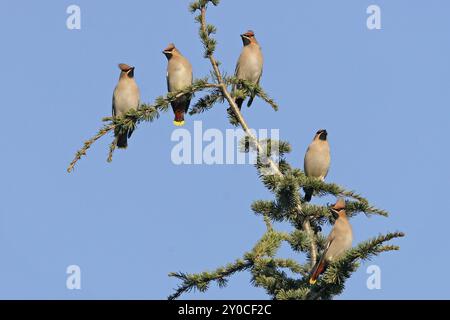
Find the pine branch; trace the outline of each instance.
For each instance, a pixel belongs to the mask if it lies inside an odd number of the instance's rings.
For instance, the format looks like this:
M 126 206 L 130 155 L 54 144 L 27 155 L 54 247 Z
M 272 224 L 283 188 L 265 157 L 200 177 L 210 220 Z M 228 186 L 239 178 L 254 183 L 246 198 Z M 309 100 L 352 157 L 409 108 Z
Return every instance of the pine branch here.
M 346 209 L 347 217 L 351 218 L 355 216 L 360 213 L 364 213 L 368 216 L 375 214 L 387 217 L 388 213 L 383 210 L 374 208 L 366 203 L 357 201 L 346 201 Z M 336 216 L 330 211 L 330 207 L 326 206 L 321 206 L 315 205 L 308 203 L 309 204 L 304 203 L 303 206 L 303 211 L 305 215 L 309 216 L 314 219 L 328 219 L 331 225 L 334 223 Z
M 294 260 L 292 259 L 287 259 L 275 258 L 274 260 L 273 258 L 273 263 L 279 268 L 284 268 L 288 269 L 293 273 L 299 274 L 305 277 L 309 275 L 309 270 L 310 269 L 305 266 L 300 264 Z
M 293 170 L 293 174 L 298 181 L 298 185 L 303 188 L 305 187 L 314 189 L 314 190 L 318 196 L 323 196 L 327 194 L 333 195 L 337 197 L 350 197 L 358 201 L 356 202 L 347 202 L 349 212 L 362 212 L 368 215 L 375 214 L 387 217 L 388 216 L 388 212 L 370 205 L 367 199 L 358 194 L 353 191 L 346 190 L 340 186 L 334 183 L 327 183 L 318 179 L 308 177 L 299 169 Z
M 223 98 L 221 92 L 221 91 L 216 89 L 212 92 L 199 99 L 193 106 L 190 112 L 189 113 L 190 115 L 199 114 L 205 112 L 209 110 L 217 103 L 221 103 L 223 102 Z
M 265 101 L 274 106 L 275 104 L 261 89 L 246 82 L 240 82 L 232 78 L 224 78 L 217 66 L 217 63 L 213 55 L 216 42 L 209 37 L 208 28 L 206 21 L 206 6 L 209 1 L 198 1 L 197 5 L 193 5 L 194 11 L 201 10 L 197 20 L 201 24 L 200 31 L 200 36 L 205 49 L 205 57 L 209 59 L 213 68 L 214 76 L 222 92 L 223 98 L 229 103 L 229 117 L 232 124 L 239 124 L 247 135 L 241 146 L 246 152 L 252 148 L 257 151 L 257 169 L 264 184 L 275 193 L 277 198 L 275 202 L 255 202 L 252 207 L 254 211 L 262 213 L 266 217 L 273 217 L 284 211 L 295 213 L 294 220 L 301 225 L 297 233 L 287 235 L 275 232 L 270 228 L 250 253 L 246 254 L 246 260 L 253 262 L 250 267 L 254 284 L 265 288 L 267 292 L 275 298 L 306 297 L 307 291 L 305 279 L 290 279 L 280 268 L 293 265 L 285 261 L 277 260 L 274 256 L 282 241 L 288 241 L 293 248 L 302 249 L 308 246 L 308 253 L 311 263 L 306 267 L 295 265 L 295 271 L 302 272 L 304 278 L 317 260 L 317 244 L 324 245 L 325 240 L 320 235 L 316 236 L 311 227 L 309 216 L 302 211 L 302 202 L 297 191 L 300 187 L 310 184 L 317 184 L 317 182 L 308 178 L 298 170 L 296 174 L 290 173 L 290 168 L 285 162 L 283 174 L 271 158 L 271 150 L 267 147 L 268 141 L 264 149 L 264 141 L 258 141 L 249 128 L 227 87 L 230 84 L 238 84 L 243 92 L 237 91 L 236 95 L 256 93 L 260 95 Z M 318 192 L 325 192 L 352 197 L 362 203 L 354 208 L 376 212 L 374 207 L 369 206 L 367 200 L 352 192 L 348 192 L 336 185 L 322 185 L 315 188 Z M 198 279 L 190 278 L 190 282 L 185 280 L 181 288 L 183 291 L 195 287 L 206 290 L 207 283 L 202 282 L 203 278 Z M 174 297 L 178 297 L 181 293 L 177 291 Z M 286 146 L 286 152 L 291 151 Z M 267 175 L 268 170 L 273 173 Z M 285 288 L 293 288 L 286 291 Z
M 79 150 L 76 152 L 75 157 L 69 165 L 67 169 L 69 173 L 73 170 L 76 164 L 81 158 L 81 157 L 86 155 L 87 150 L 91 147 L 93 143 L 109 132 L 115 128 L 115 126 L 111 124 L 108 124 L 101 128 L 95 136 L 85 142 L 83 147 Z
M 243 259 L 238 259 L 235 262 L 224 267 L 221 267 L 211 272 L 204 272 L 197 274 L 174 273 L 170 273 L 169 276 L 178 278 L 182 280 L 182 284 L 176 289 L 175 293 L 168 297 L 170 301 L 176 299 L 183 293 L 196 289 L 202 292 L 207 290 L 211 282 L 216 281 L 221 286 L 225 286 L 227 282 L 227 278 L 237 272 L 246 270 L 252 267 L 255 262 L 259 260 L 262 256 L 273 256 L 281 244 L 281 243 L 287 236 L 286 234 L 274 231 L 270 222 L 267 218 L 266 223 L 267 231 L 254 247 L 252 251 L 245 254 Z M 300 267 L 295 264 L 295 262 L 290 262 L 286 260 L 280 260 L 279 263 L 296 270 L 300 270 Z
M 218 5 L 219 0 L 198 0 L 190 5 L 191 12 L 199 12 L 195 20 L 200 24 L 199 34 L 204 50 L 204 57 L 210 60 L 212 68 L 211 74 L 214 83 L 209 83 L 207 78 L 194 81 L 192 85 L 177 92 L 158 97 L 152 105 L 143 104 L 136 110 L 131 110 L 122 117 L 108 117 L 103 119 L 106 123 L 93 138 L 85 142 L 84 146 L 78 151 L 67 169 L 69 173 L 95 141 L 112 131 L 117 135 L 125 134 L 134 130 L 142 122 L 151 122 L 159 118 L 161 112 L 167 111 L 171 102 L 184 95 L 206 90 L 207 94 L 200 98 L 191 108 L 190 115 L 197 114 L 210 110 L 216 103 L 228 102 L 230 122 L 244 130 L 246 136 L 240 143 L 241 149 L 245 152 L 255 151 L 257 156 L 255 166 L 262 182 L 274 195 L 275 199 L 271 201 L 263 200 L 256 201 L 251 205 L 254 212 L 263 216 L 267 229 L 251 251 L 244 254 L 243 258 L 211 272 L 203 272 L 198 274 L 170 273 L 169 275 L 183 281 L 169 299 L 175 299 L 192 290 L 206 291 L 212 282 L 216 282 L 221 288 L 226 285 L 229 277 L 240 271 L 250 270 L 253 284 L 266 290 L 273 299 L 329 299 L 343 291 L 345 281 L 357 268 L 359 260 L 365 260 L 386 251 L 399 250 L 398 246 L 383 243 L 395 238 L 404 237 L 404 233 L 398 232 L 382 235 L 362 243 L 347 252 L 343 258 L 329 265 L 325 273 L 312 288 L 307 281 L 312 267 L 316 263 L 319 250 L 324 251 L 326 238 L 321 232 L 321 225 L 328 222 L 333 225 L 335 218 L 328 206 L 320 206 L 305 202 L 301 192 L 302 188 L 312 188 L 317 196 L 330 195 L 354 199 L 346 201 L 346 210 L 349 218 L 361 212 L 369 216 L 375 214 L 387 217 L 388 213 L 369 204 L 368 200 L 353 191 L 349 191 L 334 183 L 330 183 L 307 177 L 300 169 L 292 168 L 283 156 L 291 151 L 291 146 L 286 142 L 267 139 L 258 140 L 247 124 L 235 101 L 237 97 L 257 96 L 277 110 L 278 106 L 259 85 L 233 77 L 229 77 L 219 69 L 220 63 L 214 56 L 217 41 L 211 36 L 216 33 L 216 28 L 206 23 L 206 12 L 208 4 Z M 293 260 L 275 257 L 283 242 L 288 243 L 294 252 L 306 252 L 306 263 L 301 264 Z M 289 233 L 276 231 L 272 225 L 272 221 L 289 221 L 296 229 Z M 108 163 L 112 159 L 117 143 L 115 138 L 109 146 Z M 231 95 L 229 86 L 237 87 Z M 294 274 L 289 276 L 287 272 Z
M 252 261 L 256 261 L 263 257 L 274 257 L 278 249 L 281 245 L 283 241 L 287 239 L 289 235 L 285 233 L 276 231 L 272 228 L 270 224 L 268 224 L 268 229 L 266 232 L 254 247 L 250 253 L 246 254 L 246 258 Z M 270 223 L 267 219 L 265 224 Z
M 205 55 L 210 60 L 218 85 L 219 85 L 225 99 L 230 106 L 231 110 L 235 115 L 237 120 L 248 137 L 250 141 L 254 143 L 257 150 L 258 154 L 262 153 L 263 149 L 249 128 L 238 107 L 227 88 L 227 85 L 224 81 L 213 54 L 215 50 L 209 50 L 213 47 L 215 47 L 215 41 L 210 38 L 206 21 L 206 7 L 209 1 L 216 5 L 218 4 L 218 1 L 199 0 L 196 5 L 191 5 L 191 10 L 194 8 L 202 13 L 196 18 L 200 23 L 200 36 L 205 48 Z M 311 241 L 310 246 L 311 264 L 315 264 L 317 260 L 317 250 L 315 242 Z M 314 233 L 312 229 L 308 218 L 304 218 L 303 227 L 311 239 L 314 239 Z M 268 166 L 275 175 L 283 176 L 277 165 L 270 159 L 268 159 Z M 297 207 L 298 212 L 302 212 L 301 203 Z
M 273 175 L 265 175 L 260 172 L 260 178 L 268 189 L 275 194 L 276 200 L 272 201 L 261 200 L 257 201 L 252 204 L 252 209 L 255 213 L 267 216 L 274 221 L 288 221 L 300 228 L 302 227 L 305 217 L 309 218 L 314 225 L 314 230 L 320 230 L 320 226 L 326 222 L 333 224 L 336 218 L 330 210 L 329 206 L 320 206 L 305 202 L 300 197 L 299 191 L 300 185 L 298 177 L 301 175 L 303 180 L 304 173 L 297 169 L 292 169 L 288 165 L 284 172 L 283 176 Z M 386 211 L 376 208 L 368 203 L 366 199 L 358 195 L 358 201 L 346 201 L 346 210 L 349 217 L 352 217 L 361 212 L 369 216 L 374 214 L 384 216 L 389 215 Z M 315 179 L 307 178 L 309 180 L 320 184 L 324 189 L 322 193 L 330 192 L 336 196 L 349 195 L 355 196 L 355 193 L 349 192 L 337 185 L 322 182 Z M 301 203 L 302 211 L 300 214 L 296 209 L 297 205 Z M 263 164 L 257 163 L 258 170 L 264 168 Z
M 301 287 L 297 289 L 282 289 L 277 293 L 276 298 L 278 300 L 306 300 L 307 294 L 308 296 L 309 290 L 305 287 Z
M 302 230 L 301 230 L 295 229 L 297 230 L 292 231 L 287 240 L 293 250 L 297 252 L 306 252 L 310 244 L 309 242 L 311 241 L 307 234 Z
M 272 107 L 277 112 L 279 108 L 273 99 L 268 96 L 268 95 L 262 88 L 259 84 L 252 83 L 252 82 L 234 77 L 227 77 L 225 80 L 228 85 L 234 85 L 239 89 L 235 91 L 238 93 L 234 95 L 237 97 L 245 98 L 246 96 L 250 96 L 255 95 L 259 97 Z
M 222 84 L 223 80 L 222 75 L 218 67 L 219 64 L 213 55 L 215 48 L 216 44 L 216 40 L 210 37 L 210 35 L 216 32 L 216 28 L 214 26 L 206 24 L 206 7 L 209 2 L 216 6 L 219 4 L 219 0 L 200 0 L 191 4 L 191 12 L 200 11 L 200 15 L 196 16 L 196 21 L 200 23 L 199 35 L 205 50 L 204 57 L 209 59 L 212 66 L 217 83 Z
M 142 121 L 151 122 L 159 118 L 159 112 L 166 112 L 171 102 L 184 95 L 191 94 L 209 88 L 217 88 L 217 85 L 209 83 L 207 78 L 204 79 L 195 80 L 191 86 L 186 87 L 182 90 L 175 92 L 169 93 L 165 96 L 158 97 L 152 105 L 146 104 L 141 104 L 137 110 L 133 109 L 129 111 L 122 117 L 106 117 L 102 120 L 109 123 L 102 128 L 95 136 L 85 142 L 83 147 L 75 153 L 75 157 L 68 167 L 67 172 L 72 172 L 76 164 L 81 158 L 81 157 L 86 155 L 87 150 L 92 146 L 92 144 L 108 133 L 112 131 L 118 130 L 119 133 L 127 133 L 130 129 L 134 130 L 136 125 Z M 115 149 L 111 144 L 108 158 L 108 162 L 112 162 L 112 155 Z
M 384 245 L 384 243 L 395 238 L 405 237 L 403 232 L 394 232 L 383 235 L 379 235 L 379 236 L 361 243 L 356 247 L 348 251 L 344 257 L 329 265 L 324 275 L 320 278 L 308 297 L 310 299 L 315 299 L 319 298 L 326 299 L 330 299 L 334 296 L 341 293 L 344 288 L 344 283 L 357 268 L 358 265 L 357 260 L 369 260 L 373 257 L 383 252 L 399 250 L 399 247 L 395 245 Z
M 268 230 L 258 242 L 250 253 L 246 254 L 246 258 L 252 262 L 251 272 L 252 276 L 252 282 L 255 286 L 262 287 L 266 290 L 268 294 L 275 298 L 279 291 L 286 287 L 297 287 L 300 280 L 289 278 L 283 269 L 288 269 L 295 274 L 298 274 L 304 277 L 308 274 L 309 270 L 308 268 L 299 264 L 295 261 L 291 259 L 286 259 L 276 258 L 275 255 L 283 241 L 288 241 L 290 234 L 275 231 L 271 226 L 269 219 L 265 218 L 266 223 L 268 226 Z
M 215 281 L 222 287 L 226 285 L 226 278 L 232 275 L 237 272 L 243 271 L 251 267 L 252 262 L 247 260 L 239 259 L 233 263 L 226 266 L 225 267 L 221 267 L 211 272 L 203 272 L 199 274 L 171 273 L 170 272 L 169 276 L 178 278 L 178 279 L 182 280 L 182 284 L 176 289 L 175 293 L 169 296 L 168 299 L 171 300 L 177 299 L 182 294 L 196 289 L 201 292 L 205 292 L 208 288 L 211 282 Z
M 269 259 L 260 259 L 254 266 L 251 270 L 252 278 L 252 283 L 257 287 L 261 287 L 265 289 L 268 294 L 274 298 L 277 296 L 280 291 L 286 288 L 294 288 L 298 289 L 300 287 L 301 281 L 291 278 L 287 275 L 285 271 L 279 269 L 277 265 L 273 259 Z

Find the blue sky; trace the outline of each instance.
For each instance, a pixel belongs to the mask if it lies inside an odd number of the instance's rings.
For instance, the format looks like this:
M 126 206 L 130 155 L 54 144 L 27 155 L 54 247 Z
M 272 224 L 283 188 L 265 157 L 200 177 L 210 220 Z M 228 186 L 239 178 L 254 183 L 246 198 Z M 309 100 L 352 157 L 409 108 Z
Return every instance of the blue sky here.
M 166 60 L 161 51 L 171 41 L 191 60 L 196 78 L 210 72 L 197 36 L 197 26 L 187 9 L 188 1 L 29 1 L 19 0 L 0 2 L 0 32 L 2 40 L 2 130 L 0 168 L 0 298 L 115 299 L 165 299 L 179 283 L 166 275 L 172 271 L 199 272 L 233 261 L 251 248 L 265 230 L 261 218 L 254 216 L 249 207 L 255 199 L 272 199 L 251 165 L 174 165 L 170 160 L 173 113 L 164 114 L 156 123 L 142 125 L 133 135 L 127 152 L 117 151 L 113 163 L 105 163 L 110 136 L 96 143 L 71 175 L 64 171 L 76 150 L 101 126 L 101 118 L 110 115 L 112 92 L 118 78 L 117 62 L 134 64 L 143 102 L 149 102 L 166 91 Z M 450 223 L 448 194 L 450 178 L 448 141 L 450 90 L 449 1 L 363 0 L 341 1 L 286 1 L 275 6 L 273 1 L 226 1 L 209 11 L 209 21 L 217 26 L 217 56 L 226 72 L 232 73 L 241 48 L 240 32 L 253 29 L 263 49 L 265 64 L 261 84 L 281 106 L 276 114 L 258 98 L 250 109 L 244 108 L 244 115 L 252 128 L 279 128 L 281 138 L 290 142 L 294 151 L 287 157 L 291 164 L 302 168 L 304 153 L 316 129 L 327 128 L 332 151 L 332 165 L 327 179 L 359 192 L 392 214 L 390 218 L 358 216 L 352 220 L 355 243 L 388 231 L 404 230 L 408 237 L 392 241 L 402 247 L 399 252 L 385 254 L 362 266 L 350 279 L 340 299 L 449 298 L 450 280 L 443 267 L 450 262 L 447 232 Z M 206 294 L 194 292 L 184 298 L 216 299 L 267 298 L 264 291 L 249 285 L 250 275 L 245 273 L 232 277 L 226 289 L 211 288 Z M 206 114 L 187 118 L 186 129 L 192 130 L 194 120 L 202 120 L 204 128 L 228 129 L 225 106 L 219 105 Z M 82 269 L 82 290 L 66 289 L 66 267 L 75 263 Z M 366 289 L 366 267 L 373 263 L 382 270 L 381 290 Z M 371 3 L 381 6 L 382 30 L 368 30 L 366 9 Z M 81 30 L 66 29 L 66 8 L 73 3 L 81 7 Z M 281 254 L 302 260 L 283 247 Z M 315 204 L 331 202 L 332 198 L 314 199 Z

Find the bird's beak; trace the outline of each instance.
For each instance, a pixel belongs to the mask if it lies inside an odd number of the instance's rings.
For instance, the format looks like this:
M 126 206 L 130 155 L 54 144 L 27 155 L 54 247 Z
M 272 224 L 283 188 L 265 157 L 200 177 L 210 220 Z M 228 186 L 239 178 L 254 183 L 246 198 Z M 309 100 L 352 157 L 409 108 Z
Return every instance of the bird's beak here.
M 241 36 L 241 38 L 249 39 L 249 37 L 244 34 L 239 35 Z

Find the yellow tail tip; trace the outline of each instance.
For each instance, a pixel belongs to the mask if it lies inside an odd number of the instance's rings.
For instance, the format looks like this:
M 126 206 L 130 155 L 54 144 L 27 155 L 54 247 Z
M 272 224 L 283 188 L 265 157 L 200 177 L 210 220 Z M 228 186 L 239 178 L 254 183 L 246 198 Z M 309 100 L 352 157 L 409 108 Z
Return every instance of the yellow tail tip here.
M 313 285 L 315 284 L 317 280 L 316 279 L 312 279 L 312 277 L 309 281 L 310 284 Z
M 173 122 L 175 126 L 183 126 L 185 122 L 183 121 L 176 121 L 174 120 Z

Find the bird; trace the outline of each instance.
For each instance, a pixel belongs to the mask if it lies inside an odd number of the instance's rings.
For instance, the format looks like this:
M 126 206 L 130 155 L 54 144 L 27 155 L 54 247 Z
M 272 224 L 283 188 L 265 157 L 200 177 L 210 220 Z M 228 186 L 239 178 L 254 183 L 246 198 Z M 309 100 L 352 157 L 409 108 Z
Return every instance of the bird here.
M 166 57 L 168 61 L 166 79 L 167 77 L 167 82 L 168 92 L 177 92 L 191 85 L 193 81 L 193 73 L 191 64 L 180 52 L 172 42 L 163 51 L 163 53 Z M 177 126 L 184 126 L 184 115 L 188 110 L 192 96 L 192 94 L 186 94 L 174 100 L 171 104 L 175 117 L 173 123 Z
M 316 264 L 312 270 L 309 282 L 311 284 L 315 284 L 319 275 L 323 273 L 327 268 L 328 264 L 341 258 L 345 253 L 348 250 L 352 247 L 353 234 L 351 225 L 348 220 L 345 209 L 345 201 L 340 197 L 335 204 L 331 207 L 331 211 L 338 216 L 328 237 L 325 246 L 325 248 L 320 259 Z
M 246 80 L 254 84 L 259 84 L 262 75 L 263 69 L 263 57 L 260 45 L 259 44 L 255 37 L 255 33 L 251 30 L 247 31 L 247 32 L 240 35 L 243 42 L 243 47 L 240 55 L 237 62 L 235 70 L 235 77 L 241 80 Z M 240 110 L 244 99 L 242 98 L 236 98 L 235 101 Z M 254 98 L 254 94 L 252 94 L 247 104 L 248 107 L 250 107 L 252 103 Z M 232 92 L 234 93 L 240 88 L 234 84 Z
M 312 142 L 310 144 L 306 152 L 304 159 L 304 169 L 306 176 L 316 178 L 322 180 L 323 182 L 328 173 L 331 161 L 329 144 L 327 138 L 328 132 L 324 129 L 320 129 L 322 130 L 317 131 Z M 304 188 L 305 196 L 305 201 L 309 202 L 313 194 L 313 188 Z
M 113 117 L 119 117 L 125 115 L 130 109 L 138 109 L 140 104 L 140 91 L 134 78 L 134 73 L 135 67 L 122 63 L 118 65 L 121 71 L 118 83 L 114 90 L 112 104 L 112 113 Z M 128 143 L 127 139 L 131 137 L 133 130 L 131 129 L 124 133 L 120 132 L 120 128 L 115 128 L 115 139 L 117 147 L 122 149 L 127 148 Z

